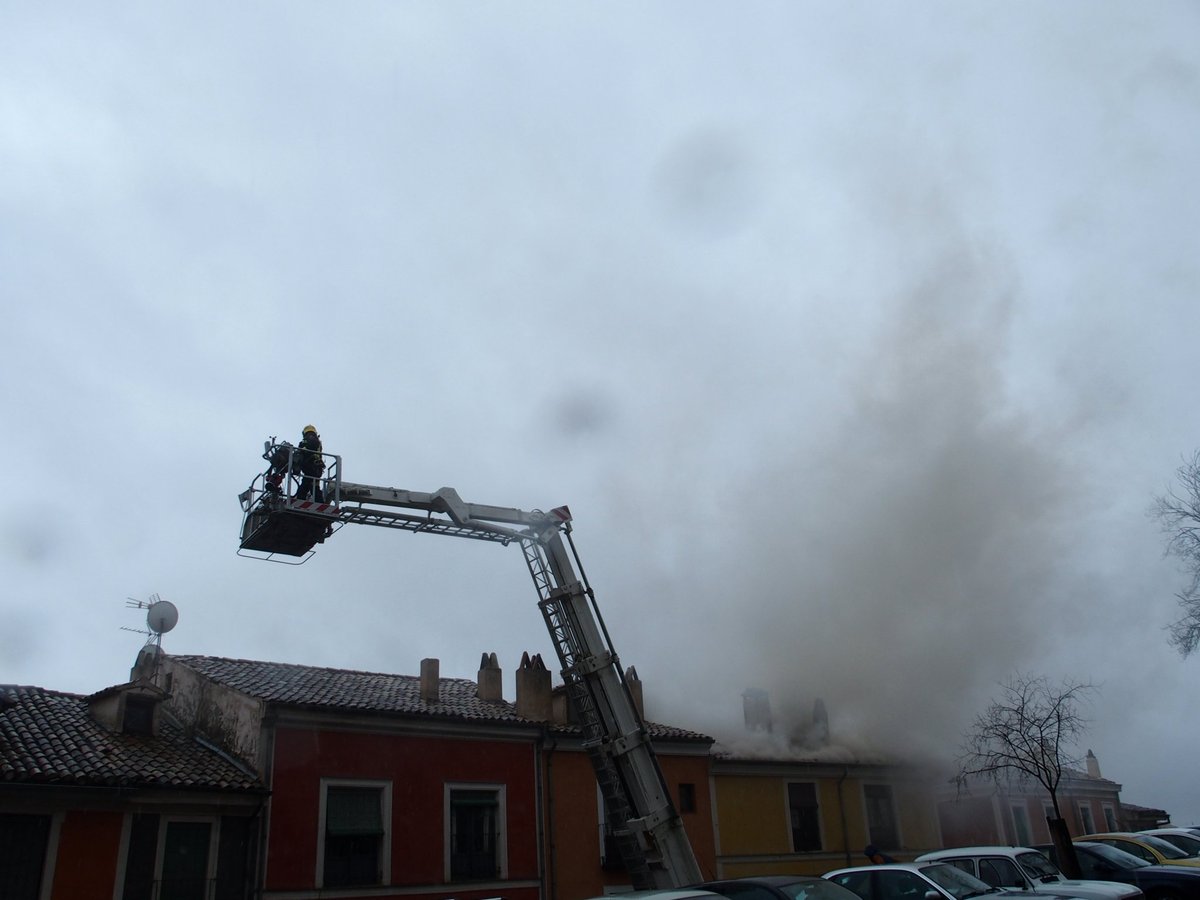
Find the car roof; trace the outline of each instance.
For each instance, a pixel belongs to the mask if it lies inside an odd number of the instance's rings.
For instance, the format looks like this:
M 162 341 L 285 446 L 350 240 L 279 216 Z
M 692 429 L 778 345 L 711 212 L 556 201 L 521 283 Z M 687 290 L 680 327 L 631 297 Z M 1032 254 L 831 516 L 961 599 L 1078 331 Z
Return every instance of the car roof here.
M 806 881 L 821 881 L 820 876 L 792 874 L 784 875 L 775 875 L 751 876 L 722 879 L 716 879 L 702 883 L 696 887 L 703 888 L 707 885 L 737 883 L 773 885 L 787 884 Z
M 684 888 L 682 889 L 655 889 L 632 891 L 592 898 L 592 900 L 610 900 L 632 898 L 636 900 L 643 898 L 653 898 L 653 900 L 685 900 L 721 897 L 717 894 L 698 888 Z
M 1145 833 L 1135 832 L 1115 832 L 1093 833 L 1081 836 L 1075 840 L 1095 840 L 1113 838 L 1138 839 L 1145 836 Z
M 980 845 L 932 851 L 921 855 L 916 858 L 920 861 L 931 861 L 939 859 L 967 856 L 998 855 L 1012 855 L 1025 852 L 1030 852 L 1034 848 L 996 845 Z
M 937 861 L 928 860 L 920 862 L 900 862 L 844 867 L 826 872 L 823 877 L 827 878 L 832 875 L 867 870 L 901 870 L 918 872 Z
M 1145 829 L 1134 834 L 1147 834 L 1151 835 L 1164 834 L 1175 834 L 1193 836 L 1193 837 L 1200 836 L 1200 827 L 1173 827 L 1175 826 L 1150 829 Z

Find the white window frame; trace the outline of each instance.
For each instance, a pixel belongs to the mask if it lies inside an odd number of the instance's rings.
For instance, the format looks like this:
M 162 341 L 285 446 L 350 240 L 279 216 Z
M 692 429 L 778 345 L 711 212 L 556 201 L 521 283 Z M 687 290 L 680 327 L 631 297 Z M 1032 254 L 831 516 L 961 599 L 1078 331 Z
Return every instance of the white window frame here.
M 871 822 L 869 812 L 870 807 L 867 798 L 867 788 L 886 788 L 891 807 L 891 813 L 895 830 L 896 843 L 894 847 L 880 847 L 881 850 L 895 850 L 903 846 L 903 838 L 894 785 L 883 782 L 870 781 L 862 783 L 863 815 L 863 820 L 866 824 L 868 839 L 875 843 L 871 836 Z
M 1096 834 L 1095 824 L 1090 803 L 1081 803 L 1077 803 L 1077 810 L 1082 831 L 1083 834 Z
M 1107 830 L 1115 832 L 1120 830 L 1119 820 L 1114 805 L 1110 803 L 1101 804 L 1104 815 Z
M 444 864 L 443 871 L 445 884 L 472 884 L 476 882 L 456 882 L 452 880 L 451 824 L 451 796 L 454 791 L 494 791 L 497 796 L 497 841 L 498 873 L 497 880 L 508 880 L 507 820 L 506 785 L 502 783 L 456 782 L 446 782 L 444 786 L 443 799 L 443 850 Z
M 1010 808 L 1010 813 L 1012 820 L 1014 845 L 1028 847 L 1035 842 L 1032 831 L 1032 823 L 1029 816 L 1028 807 L 1023 803 L 1011 803 Z M 1024 841 L 1021 834 L 1022 827 L 1024 831 Z
M 317 888 L 324 888 L 324 875 L 327 795 L 330 787 L 377 788 L 381 793 L 381 811 L 383 830 L 380 865 L 381 873 L 381 886 L 391 885 L 392 803 L 392 782 L 388 780 L 321 778 L 320 782 L 315 881 Z
M 788 779 L 784 781 L 783 802 L 783 809 L 785 829 L 790 854 L 808 854 L 825 852 L 827 848 L 827 842 L 825 837 L 820 792 L 820 783 L 814 780 L 798 779 Z M 791 784 L 807 784 L 812 786 L 817 814 L 817 826 L 819 846 L 817 849 L 795 849 L 791 812 L 790 789 Z
M 161 887 L 167 831 L 171 823 L 187 823 L 202 822 L 210 825 L 208 853 L 206 865 L 206 892 L 210 889 L 217 876 L 218 851 L 220 835 L 220 817 L 209 816 L 161 815 L 159 819 L 154 875 L 156 889 L 161 891 Z

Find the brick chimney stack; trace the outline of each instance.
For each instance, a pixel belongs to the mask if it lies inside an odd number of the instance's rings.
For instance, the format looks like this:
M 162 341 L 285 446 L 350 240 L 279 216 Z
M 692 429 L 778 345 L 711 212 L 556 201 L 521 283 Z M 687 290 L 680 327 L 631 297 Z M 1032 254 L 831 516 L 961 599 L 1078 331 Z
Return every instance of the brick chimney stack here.
M 440 669 L 440 661 L 436 658 L 426 658 L 421 661 L 420 668 L 420 694 L 423 701 L 429 703 L 435 703 L 439 701 Z
M 477 678 L 477 697 L 482 700 L 489 701 L 499 701 L 503 700 L 502 683 L 502 671 L 498 663 L 496 654 L 484 652 L 482 656 Z
M 1086 756 L 1086 765 L 1088 777 L 1098 779 L 1102 777 L 1097 758 L 1090 748 Z
M 516 713 L 522 717 L 538 721 L 550 721 L 552 716 L 551 695 L 551 676 L 539 654 L 532 657 L 524 651 L 516 676 Z

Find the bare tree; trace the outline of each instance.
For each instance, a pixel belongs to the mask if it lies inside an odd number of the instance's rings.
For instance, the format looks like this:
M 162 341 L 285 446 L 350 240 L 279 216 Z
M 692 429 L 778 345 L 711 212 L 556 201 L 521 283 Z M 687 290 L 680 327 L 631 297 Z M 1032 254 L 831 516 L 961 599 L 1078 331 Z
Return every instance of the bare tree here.
M 1200 451 L 1197 451 L 1176 470 L 1177 485 L 1164 494 L 1155 498 L 1149 514 L 1158 520 L 1167 540 L 1166 554 L 1181 559 L 1189 579 L 1187 586 L 1176 594 L 1183 613 L 1179 619 L 1167 626 L 1169 643 L 1186 659 L 1200 644 Z
M 1085 731 L 1086 723 L 1078 706 L 1095 688 L 1088 682 L 1065 680 L 1058 684 L 1051 683 L 1047 677 L 1017 673 L 1001 684 L 1002 692 L 975 720 L 965 735 L 956 778 L 960 788 L 981 777 L 998 784 L 1033 779 L 1049 793 L 1055 816 L 1048 821 L 1062 868 L 1070 876 L 1079 877 L 1078 863 L 1059 804 L 1058 793 L 1065 773 L 1078 764 L 1080 760 L 1070 752 Z

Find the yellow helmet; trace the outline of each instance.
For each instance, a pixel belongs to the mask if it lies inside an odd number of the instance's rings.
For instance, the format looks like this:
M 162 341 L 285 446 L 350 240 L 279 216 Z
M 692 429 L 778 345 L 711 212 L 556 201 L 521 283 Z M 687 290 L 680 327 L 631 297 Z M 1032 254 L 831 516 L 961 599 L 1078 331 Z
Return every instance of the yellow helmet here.
M 304 427 L 301 434 L 306 434 L 310 432 L 314 433 L 318 433 L 316 428 L 313 424 L 309 424 Z

